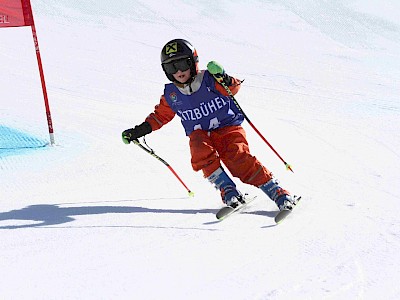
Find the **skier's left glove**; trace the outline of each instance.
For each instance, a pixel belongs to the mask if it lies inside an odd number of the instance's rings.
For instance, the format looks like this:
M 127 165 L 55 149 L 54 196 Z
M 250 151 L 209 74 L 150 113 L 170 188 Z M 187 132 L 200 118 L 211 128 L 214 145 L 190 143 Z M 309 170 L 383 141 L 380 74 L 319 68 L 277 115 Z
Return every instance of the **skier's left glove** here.
M 227 74 L 226 74 L 222 65 L 215 61 L 210 61 L 207 65 L 207 70 L 216 78 L 223 78 L 223 81 L 225 85 L 230 86 L 232 81 L 230 76 Z
M 152 132 L 152 129 L 150 123 L 146 122 L 141 123 L 143 124 L 138 125 L 133 128 L 128 129 L 122 132 L 122 139 L 125 144 L 128 144 L 133 141 L 138 139 L 139 138 Z

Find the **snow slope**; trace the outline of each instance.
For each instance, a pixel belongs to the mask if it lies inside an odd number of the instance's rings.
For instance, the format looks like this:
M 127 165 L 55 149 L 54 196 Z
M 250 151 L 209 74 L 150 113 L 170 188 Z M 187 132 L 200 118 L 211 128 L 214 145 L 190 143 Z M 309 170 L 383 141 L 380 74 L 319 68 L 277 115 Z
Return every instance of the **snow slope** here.
M 5 299 L 375 299 L 398 299 L 400 295 L 398 268 L 400 244 L 399 208 L 400 128 L 400 3 L 391 0 L 315 1 L 274 0 L 268 1 L 127 1 L 32 0 L 55 130 L 56 147 L 43 146 L 48 139 L 44 108 L 30 28 L 9 28 L 0 30 L 0 146 L 0 169 L 0 298 Z M 216 60 L 225 66 L 228 73 L 245 80 L 237 99 L 252 121 L 293 168 L 294 173 L 286 171 L 283 164 L 245 123 L 252 151 L 280 180 L 282 184 L 294 193 L 303 195 L 303 200 L 292 216 L 280 226 L 274 226 L 275 205 L 257 189 L 237 182 L 241 190 L 259 196 L 246 211 L 217 224 L 214 214 L 221 205 L 219 195 L 201 175 L 191 170 L 187 139 L 178 119 L 148 136 L 147 141 L 159 155 L 169 162 L 195 194 L 193 199 L 164 165 L 135 146 L 122 144 L 120 132 L 141 122 L 158 102 L 166 79 L 160 67 L 159 56 L 161 47 L 172 38 L 186 38 L 196 46 L 202 69 L 209 60 Z M 15 143 L 22 140 L 34 143 L 35 148 L 27 149 Z

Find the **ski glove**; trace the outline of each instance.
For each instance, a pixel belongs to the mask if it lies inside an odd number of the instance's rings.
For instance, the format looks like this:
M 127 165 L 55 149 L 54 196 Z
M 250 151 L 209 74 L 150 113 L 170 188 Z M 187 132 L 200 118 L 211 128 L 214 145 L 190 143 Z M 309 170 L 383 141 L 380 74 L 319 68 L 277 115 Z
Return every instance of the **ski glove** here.
M 222 65 L 215 61 L 211 61 L 207 64 L 207 68 L 209 72 L 213 75 L 217 75 L 221 76 L 225 73 Z
M 122 139 L 125 144 L 128 144 L 133 141 L 136 140 L 141 137 L 152 132 L 152 130 L 151 125 L 147 122 L 143 122 L 143 123 L 134 127 L 135 128 L 128 129 L 122 132 Z
M 207 69 L 214 77 L 219 78 L 223 77 L 223 81 L 225 85 L 230 86 L 231 86 L 231 77 L 227 74 L 226 74 L 222 65 L 215 61 L 210 61 L 207 65 Z

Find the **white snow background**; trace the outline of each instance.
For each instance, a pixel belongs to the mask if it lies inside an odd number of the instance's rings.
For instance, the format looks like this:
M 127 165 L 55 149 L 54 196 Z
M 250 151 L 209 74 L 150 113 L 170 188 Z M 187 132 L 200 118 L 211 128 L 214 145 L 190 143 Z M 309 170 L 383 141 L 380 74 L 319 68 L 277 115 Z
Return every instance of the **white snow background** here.
M 400 231 L 399 211 L 400 189 L 400 2 L 392 0 L 326 1 L 309 0 L 237 1 L 31 0 L 34 14 L 54 125 L 56 146 L 37 147 L 48 140 L 43 98 L 30 27 L 0 29 L 0 146 L 0 162 L 0 299 L 399 299 Z M 273 218 L 278 208 L 259 190 L 235 180 L 241 190 L 259 197 L 244 211 L 218 224 L 214 215 L 222 205 L 219 194 L 201 175 L 191 170 L 188 142 L 177 116 L 171 123 L 146 138 L 149 145 L 171 165 L 195 194 L 194 198 L 188 197 L 186 190 L 164 165 L 136 146 L 122 144 L 120 132 L 142 122 L 157 103 L 167 80 L 160 66 L 159 56 L 162 45 L 174 38 L 185 38 L 193 43 L 198 52 L 202 70 L 211 59 L 220 62 L 229 74 L 245 80 L 236 98 L 253 123 L 293 168 L 292 174 L 249 126 L 244 123 L 252 151 L 290 191 L 304 197 L 295 212 L 281 225 L 275 226 Z M 20 140 L 31 141 L 36 148 L 24 149 L 14 143 Z

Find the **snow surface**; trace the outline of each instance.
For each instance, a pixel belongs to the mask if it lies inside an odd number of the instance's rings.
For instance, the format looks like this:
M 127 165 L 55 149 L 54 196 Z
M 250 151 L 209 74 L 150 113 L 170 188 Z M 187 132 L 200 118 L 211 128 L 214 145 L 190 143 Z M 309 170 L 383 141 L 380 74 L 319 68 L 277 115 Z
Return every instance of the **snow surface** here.
M 299 1 L 295 0 L 237 1 L 32 0 L 54 125 L 57 146 L 42 146 L 49 140 L 35 53 L 29 27 L 0 29 L 0 146 L 0 168 L 0 299 L 399 299 L 400 225 L 398 214 L 400 195 L 400 21 L 398 1 Z M 178 119 L 148 136 L 147 141 L 161 157 L 168 161 L 195 194 L 193 199 L 164 165 L 134 145 L 122 144 L 121 131 L 142 122 L 157 103 L 167 81 L 160 67 L 159 56 L 161 47 L 172 38 L 190 39 L 199 52 L 201 69 L 210 60 L 216 60 L 225 66 L 228 73 L 245 80 L 237 99 L 255 125 L 293 168 L 294 173 L 286 171 L 282 163 L 246 123 L 246 128 L 252 151 L 276 176 L 286 188 L 304 197 L 295 213 L 278 227 L 273 224 L 276 206 L 257 189 L 236 181 L 242 191 L 259 196 L 246 211 L 217 224 L 214 214 L 221 205 L 218 194 L 201 175 L 191 170 L 187 139 Z M 35 148 L 28 149 L 12 143 L 23 140 L 33 143 Z

